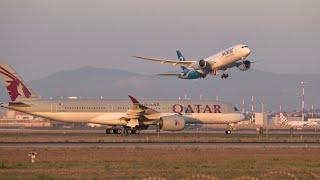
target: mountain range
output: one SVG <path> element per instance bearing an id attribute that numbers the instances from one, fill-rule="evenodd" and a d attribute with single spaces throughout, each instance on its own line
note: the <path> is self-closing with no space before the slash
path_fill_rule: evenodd
<path id="1" fill-rule="evenodd" d="M 251 109 L 251 97 L 254 96 L 254 104 L 256 109 L 260 110 L 263 102 L 265 110 L 278 110 L 280 106 L 286 110 L 290 110 L 299 109 L 300 105 L 301 93 L 300 83 L 304 80 L 305 88 L 305 93 L 306 108 L 310 108 L 312 104 L 318 109 L 320 97 L 319 91 L 320 86 L 320 74 L 279 74 L 250 69 L 244 73 L 237 70 L 232 70 L 228 79 L 222 79 L 219 77 L 208 77 L 204 79 L 194 80 L 185 80 L 172 77 L 162 77 L 154 75 L 145 75 L 122 70 L 91 67 L 84 67 L 79 69 L 61 71 L 40 79 L 31 81 L 26 84 L 45 99 L 54 98 L 58 98 L 74 96 L 85 98 L 127 99 L 127 95 L 131 95 L 135 96 L 139 99 L 167 99 L 190 98 L 194 100 L 199 100 L 200 96 L 205 100 L 210 100 L 217 99 L 231 103 L 241 108 L 243 107 L 242 103 L 242 99 L 244 99 L 246 110 Z M 8 97 L 2 85 L 0 96 L 3 102 Z"/>

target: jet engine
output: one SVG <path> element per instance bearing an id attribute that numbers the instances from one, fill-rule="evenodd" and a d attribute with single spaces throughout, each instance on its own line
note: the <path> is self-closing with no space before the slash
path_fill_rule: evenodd
<path id="1" fill-rule="evenodd" d="M 250 70 L 251 65 L 251 61 L 246 60 L 242 62 L 238 65 L 239 70 L 244 71 L 248 70 L 249 68 Z"/>
<path id="2" fill-rule="evenodd" d="M 198 61 L 199 67 L 203 69 L 204 68 L 207 66 L 207 62 L 206 61 L 202 59 L 201 61 L 200 59 L 199 63 Z"/>
<path id="3" fill-rule="evenodd" d="M 178 115 L 171 115 L 173 116 L 169 116 L 161 117 L 160 120 L 159 127 L 161 130 L 168 131 L 180 131 L 184 129 L 185 125 L 185 121 L 183 117 Z"/>
<path id="4" fill-rule="evenodd" d="M 207 67 L 209 65 L 208 62 L 202 59 L 200 60 L 199 61 L 194 63 L 193 66 L 194 69 L 203 69 Z"/>
<path id="5" fill-rule="evenodd" d="M 212 69 L 210 64 L 206 61 L 202 59 L 200 60 L 199 61 L 194 63 L 193 66 L 194 69 L 197 70 L 203 70 L 201 71 L 205 74 L 209 73 Z"/>

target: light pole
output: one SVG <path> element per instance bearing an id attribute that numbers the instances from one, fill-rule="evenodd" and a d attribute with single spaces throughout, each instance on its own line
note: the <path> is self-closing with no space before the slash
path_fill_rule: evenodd
<path id="1" fill-rule="evenodd" d="M 301 92 L 302 90 L 301 99 L 301 106 L 302 120 L 304 121 L 305 120 L 304 111 L 305 106 L 304 97 L 305 92 L 304 87 L 304 83 L 305 82 L 301 81 Z"/>
<path id="2" fill-rule="evenodd" d="M 242 98 L 242 113 L 245 113 L 245 101 L 243 97 Z"/>
<path id="3" fill-rule="evenodd" d="M 252 96 L 251 99 L 251 110 L 252 114 L 251 119 L 251 123 L 253 123 L 254 119 L 254 96 Z"/>

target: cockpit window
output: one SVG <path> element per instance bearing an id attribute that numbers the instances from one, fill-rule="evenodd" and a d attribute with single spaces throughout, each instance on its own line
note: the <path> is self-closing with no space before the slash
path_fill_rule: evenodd
<path id="1" fill-rule="evenodd" d="M 236 111 L 239 111 L 237 107 L 234 107 L 235 112 Z"/>
<path id="2" fill-rule="evenodd" d="M 240 48 L 249 48 L 247 47 L 249 46 L 245 45 Z"/>

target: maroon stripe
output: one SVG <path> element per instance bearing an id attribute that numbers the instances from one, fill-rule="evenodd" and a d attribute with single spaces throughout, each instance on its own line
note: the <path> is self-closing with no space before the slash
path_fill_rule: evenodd
<path id="1" fill-rule="evenodd" d="M 0 71 L 0 73 L 1 73 L 7 76 L 12 79 L 17 79 L 14 75 L 2 67 L 0 65 L 0 69 L 4 71 L 5 72 Z"/>

